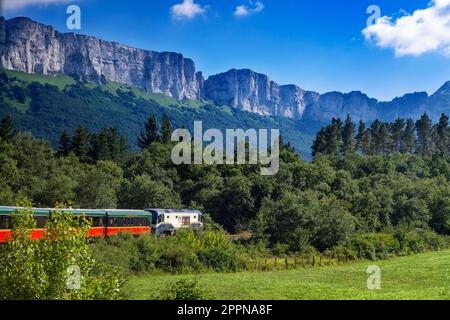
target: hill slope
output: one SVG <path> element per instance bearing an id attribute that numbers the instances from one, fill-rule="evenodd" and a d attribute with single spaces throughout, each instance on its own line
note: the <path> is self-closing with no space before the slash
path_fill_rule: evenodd
<path id="1" fill-rule="evenodd" d="M 184 127 L 192 131 L 194 121 L 203 121 L 204 130 L 211 128 L 223 130 L 229 128 L 256 128 L 280 128 L 284 139 L 292 144 L 304 159 L 310 159 L 310 149 L 316 130 L 320 127 L 320 123 L 296 121 L 287 118 L 262 116 L 219 105 L 203 100 L 178 100 L 159 94 L 145 92 L 137 88 L 112 82 L 97 84 L 77 81 L 68 76 L 45 76 L 0 69 L 0 118 L 11 114 L 18 129 L 30 131 L 37 137 L 47 139 L 56 147 L 60 135 L 64 129 L 72 131 L 82 123 L 91 131 L 97 131 L 105 127 L 117 127 L 126 136 L 132 148 L 137 149 L 136 140 L 145 121 L 152 113 L 160 117 L 166 112 L 175 128 Z"/>

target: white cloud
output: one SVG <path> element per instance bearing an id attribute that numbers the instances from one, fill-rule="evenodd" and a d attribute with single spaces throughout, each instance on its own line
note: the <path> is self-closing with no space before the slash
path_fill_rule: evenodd
<path id="1" fill-rule="evenodd" d="M 183 0 L 183 2 L 179 4 L 177 4 L 171 7 L 171 11 L 174 18 L 179 20 L 188 19 L 192 19 L 198 15 L 200 15 L 206 12 L 206 7 L 202 7 L 202 6 L 194 2 L 194 0 Z"/>
<path id="2" fill-rule="evenodd" d="M 2 9 L 6 10 L 7 11 L 12 11 L 25 8 L 25 7 L 35 5 L 46 5 L 51 4 L 68 3 L 72 1 L 70 0 L 3 0 Z"/>
<path id="3" fill-rule="evenodd" d="M 395 19 L 387 16 L 382 17 L 373 25 L 369 26 L 362 31 L 366 39 L 373 42 L 378 46 L 382 48 L 393 48 L 397 56 L 404 56 L 408 55 L 417 56 L 431 52 L 440 52 L 444 54 L 450 53 L 450 0 L 432 0 L 428 8 L 423 9 L 419 9 L 410 14 Z"/>
<path id="4" fill-rule="evenodd" d="M 252 15 L 261 12 L 264 8 L 264 4 L 258 1 L 254 3 L 251 0 L 248 5 L 243 4 L 236 7 L 234 14 L 237 17 L 243 17 Z"/>

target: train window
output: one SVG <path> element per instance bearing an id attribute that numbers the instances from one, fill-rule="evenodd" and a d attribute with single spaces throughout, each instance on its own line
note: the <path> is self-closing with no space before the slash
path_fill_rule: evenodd
<path id="1" fill-rule="evenodd" d="M 9 216 L 3 215 L 1 215 L 0 218 L 0 230 L 3 229 L 3 230 L 8 229 L 10 229 Z"/>
<path id="2" fill-rule="evenodd" d="M 34 216 L 34 217 L 36 224 L 36 228 L 41 229 L 45 228 L 46 224 L 47 224 L 48 218 L 47 216 Z"/>
<path id="3" fill-rule="evenodd" d="M 92 222 L 92 227 L 103 227 L 104 225 L 104 218 L 102 217 L 92 217 L 90 218 Z"/>

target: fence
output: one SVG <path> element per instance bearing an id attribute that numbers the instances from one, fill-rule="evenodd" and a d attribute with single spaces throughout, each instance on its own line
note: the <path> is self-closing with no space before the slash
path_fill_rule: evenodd
<path id="1" fill-rule="evenodd" d="M 328 266 L 332 266 L 337 265 L 341 263 L 347 262 L 353 259 L 347 255 L 319 254 L 311 254 L 307 255 L 302 255 L 294 257 L 287 257 L 257 258 L 253 260 L 253 262 L 248 264 L 246 270 L 249 271 L 262 271 L 285 270 L 301 268 L 319 267 Z"/>

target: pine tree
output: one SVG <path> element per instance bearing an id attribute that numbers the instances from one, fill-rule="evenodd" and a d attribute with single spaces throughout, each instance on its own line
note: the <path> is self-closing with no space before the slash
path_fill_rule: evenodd
<path id="1" fill-rule="evenodd" d="M 161 142 L 164 144 L 168 144 L 171 142 L 171 138 L 173 130 L 169 119 L 166 113 L 165 112 L 162 119 L 161 132 Z"/>
<path id="2" fill-rule="evenodd" d="M 80 161 L 84 162 L 88 162 L 91 160 L 89 156 L 89 136 L 90 136 L 88 131 L 84 126 L 80 126 L 75 132 L 75 133 L 72 139 L 72 149 L 75 154 L 79 157 Z"/>
<path id="3" fill-rule="evenodd" d="M 382 152 L 384 144 L 384 139 L 382 131 L 383 124 L 380 120 L 376 119 L 372 124 L 369 130 L 371 139 L 370 144 L 369 150 L 368 154 L 372 155 L 379 154 Z"/>
<path id="4" fill-rule="evenodd" d="M 139 138 L 138 136 L 138 144 L 141 149 L 145 149 L 151 145 L 151 143 L 155 142 L 159 140 L 158 131 L 157 121 L 155 116 L 154 115 L 149 118 L 145 124 L 145 128 L 143 132 L 142 130 Z"/>
<path id="5" fill-rule="evenodd" d="M 320 154 L 325 154 L 327 149 L 327 128 L 321 128 L 321 129 L 317 134 L 312 146 L 312 154 L 314 158 Z"/>
<path id="6" fill-rule="evenodd" d="M 60 156 L 68 156 L 69 154 L 72 150 L 71 139 L 67 131 L 65 130 L 64 130 L 60 137 L 59 142 L 59 146 L 57 154 Z"/>
<path id="7" fill-rule="evenodd" d="M 5 141 L 9 143 L 16 134 L 16 130 L 14 129 L 13 122 L 12 118 L 9 116 L 4 117 L 0 122 L 0 139 Z"/>
<path id="8" fill-rule="evenodd" d="M 415 151 L 416 143 L 415 130 L 415 126 L 413 121 L 410 117 L 406 122 L 406 126 L 402 135 L 400 151 L 402 153 L 412 153 Z"/>
<path id="9" fill-rule="evenodd" d="M 402 141 L 403 132 L 405 124 L 405 123 L 404 119 L 399 118 L 395 120 L 395 121 L 391 126 L 392 147 L 391 151 L 396 152 L 400 152 Z"/>
<path id="10" fill-rule="evenodd" d="M 433 128 L 431 120 L 426 112 L 416 123 L 416 128 L 418 140 L 418 145 L 417 152 L 420 156 L 424 157 L 431 156 L 433 149 Z"/>
<path id="11" fill-rule="evenodd" d="M 350 154 L 355 152 L 356 145 L 355 134 L 355 127 L 350 115 L 348 115 L 343 128 L 342 131 L 342 153 L 343 155 Z"/>
<path id="12" fill-rule="evenodd" d="M 369 153 L 370 145 L 370 137 L 369 133 L 366 129 L 366 125 L 364 121 L 361 120 L 359 123 L 357 138 L 357 150 L 362 154 L 367 154 Z"/>
<path id="13" fill-rule="evenodd" d="M 96 133 L 92 133 L 94 134 L 91 134 L 89 145 L 89 155 L 91 159 L 95 162 L 99 160 L 99 154 L 98 156 L 99 146 L 99 139 L 97 134 Z"/>
<path id="14" fill-rule="evenodd" d="M 327 144 L 327 148 L 326 153 L 334 156 L 339 155 L 340 150 L 342 143 L 342 122 L 340 118 L 336 119 L 334 118 L 333 117 L 332 122 L 327 131 L 327 138 L 326 136 Z"/>
<path id="15" fill-rule="evenodd" d="M 436 143 L 436 148 L 438 152 L 444 155 L 448 155 L 450 151 L 450 135 L 449 122 L 449 118 L 446 114 L 442 114 L 438 123 L 435 128 L 436 135 L 435 139 Z"/>

